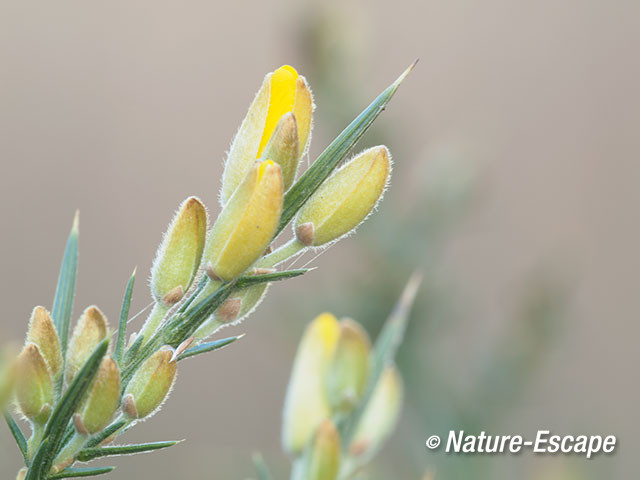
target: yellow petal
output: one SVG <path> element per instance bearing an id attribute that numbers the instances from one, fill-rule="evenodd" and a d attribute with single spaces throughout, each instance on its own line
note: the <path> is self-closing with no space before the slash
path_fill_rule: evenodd
<path id="1" fill-rule="evenodd" d="M 270 139 L 281 117 L 285 114 L 293 110 L 296 99 L 296 93 L 298 74 L 294 68 L 288 65 L 284 65 L 273 72 L 270 84 L 270 92 L 268 112 L 262 136 L 258 150 L 257 157 L 260 157 L 262 151 Z"/>

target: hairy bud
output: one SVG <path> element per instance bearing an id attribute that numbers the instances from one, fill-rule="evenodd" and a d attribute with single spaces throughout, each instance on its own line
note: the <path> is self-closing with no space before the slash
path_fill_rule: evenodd
<path id="1" fill-rule="evenodd" d="M 208 220 L 206 209 L 200 200 L 195 197 L 190 197 L 181 204 L 168 229 L 158 250 L 151 272 L 151 289 L 156 302 L 162 302 L 169 307 L 181 299 L 183 294 L 188 290 L 195 278 L 200 264 L 205 243 Z"/>
<path id="2" fill-rule="evenodd" d="M 282 169 L 272 161 L 268 160 L 254 166 L 222 210 L 211 231 L 204 256 L 209 263 L 207 274 L 223 280 L 231 280 L 244 272 L 259 258 L 271 242 L 276 231 L 282 210 L 283 200 Z"/>
<path id="3" fill-rule="evenodd" d="M 36 344 L 28 343 L 17 359 L 16 401 L 21 413 L 30 420 L 39 424 L 44 424 L 48 420 L 53 402 L 53 381 L 47 363 Z"/>
<path id="4" fill-rule="evenodd" d="M 384 193 L 390 174 L 390 156 L 386 147 L 378 146 L 364 151 L 331 175 L 309 199 L 301 209 L 295 219 L 294 230 L 301 243 L 308 246 L 320 246 L 338 239 L 354 230 L 369 214 L 373 210 Z"/>
<path id="5" fill-rule="evenodd" d="M 177 365 L 174 359 L 174 350 L 166 345 L 146 360 L 136 372 L 127 387 L 123 401 L 123 409 L 130 417 L 141 419 L 151 416 L 159 409 L 167 397 L 175 381 L 177 370 Z"/>
<path id="6" fill-rule="evenodd" d="M 71 382 L 98 345 L 107 337 L 108 331 L 108 325 L 107 320 L 103 313 L 95 306 L 91 306 L 84 311 L 80 319 L 73 332 L 67 353 L 67 358 L 65 376 L 67 382 Z"/>
<path id="7" fill-rule="evenodd" d="M 63 359 L 60 341 L 54 325 L 49 313 L 44 307 L 36 307 L 33 311 L 31 316 L 27 338 L 28 341 L 37 345 L 48 365 L 54 379 L 60 375 L 63 365 Z"/>
<path id="8" fill-rule="evenodd" d="M 81 410 L 80 415 L 84 428 L 88 434 L 94 434 L 102 430 L 108 425 L 119 405 L 120 399 L 120 374 L 117 365 L 111 357 L 105 357 L 102 362 L 99 369 L 86 401 Z"/>

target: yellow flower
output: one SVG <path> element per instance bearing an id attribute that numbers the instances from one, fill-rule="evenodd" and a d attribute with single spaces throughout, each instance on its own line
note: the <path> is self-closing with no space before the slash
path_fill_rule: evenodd
<path id="1" fill-rule="evenodd" d="M 171 223 L 158 250 L 151 272 L 151 285 L 152 293 L 157 302 L 162 302 L 166 305 L 170 306 L 180 300 L 181 296 L 189 289 L 199 268 L 205 243 L 208 220 L 206 209 L 200 200 L 194 197 L 190 197 L 183 202 Z"/>
<path id="2" fill-rule="evenodd" d="M 364 151 L 331 175 L 309 199 L 301 209 L 295 220 L 295 231 L 299 241 L 308 246 L 320 246 L 336 240 L 354 230 L 369 214 L 375 207 L 383 194 L 389 179 L 391 168 L 390 154 L 385 146 L 377 146 Z"/>
<path id="3" fill-rule="evenodd" d="M 254 166 L 247 175 L 242 183 L 236 190 L 223 209 L 210 232 L 204 258 L 208 261 L 207 272 L 211 277 L 226 280 L 230 280 L 237 277 L 250 267 L 261 255 L 273 239 L 282 212 L 283 200 L 283 189 L 281 168 L 269 159 Z"/>
<path id="4" fill-rule="evenodd" d="M 271 73 L 267 74 L 230 148 L 225 167 L 220 198 L 223 205 L 227 202 L 245 177 L 256 159 L 270 158 L 278 163 L 283 156 L 275 153 L 281 148 L 290 149 L 286 145 L 281 147 L 276 141 L 269 144 L 284 116 L 292 112 L 296 127 L 291 129 L 291 125 L 282 124 L 282 135 L 278 137 L 289 141 L 295 133 L 295 156 L 283 155 L 286 160 L 282 165 L 286 189 L 295 176 L 298 162 L 306 150 L 310 135 L 313 107 L 312 96 L 305 79 L 292 67 L 285 65 Z M 272 156 L 264 156 L 268 151 Z"/>
<path id="5" fill-rule="evenodd" d="M 301 452 L 310 440 L 318 427 L 323 421 L 331 417 L 331 409 L 325 391 L 324 378 L 336 347 L 340 332 L 339 323 L 335 317 L 327 312 L 318 316 L 307 328 L 299 345 L 292 371 L 285 401 L 283 424 L 283 445 L 286 451 L 297 453 Z"/>

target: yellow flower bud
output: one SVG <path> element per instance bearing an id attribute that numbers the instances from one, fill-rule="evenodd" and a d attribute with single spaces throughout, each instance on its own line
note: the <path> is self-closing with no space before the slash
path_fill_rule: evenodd
<path id="1" fill-rule="evenodd" d="M 91 306 L 84 311 L 80 319 L 73 332 L 67 353 L 65 376 L 67 382 L 71 382 L 75 376 L 103 339 L 107 338 L 108 330 L 108 325 L 107 320 L 103 313 L 95 306 Z"/>
<path id="2" fill-rule="evenodd" d="M 267 75 L 235 137 L 229 152 L 225 167 L 220 198 L 222 204 L 225 204 L 250 170 L 254 160 L 262 158 L 271 158 L 263 155 L 283 115 L 292 112 L 295 118 L 297 135 L 297 161 L 305 153 L 310 136 L 313 107 L 312 95 L 304 77 L 300 76 L 294 68 L 286 65 Z"/>
<path id="3" fill-rule="evenodd" d="M 200 200 L 194 197 L 190 197 L 183 202 L 171 223 L 158 250 L 151 272 L 151 289 L 156 302 L 162 302 L 169 307 L 181 299 L 177 295 L 178 290 L 184 294 L 190 287 L 197 273 L 203 253 L 208 225 L 208 217 L 205 207 Z"/>
<path id="4" fill-rule="evenodd" d="M 402 380 L 396 368 L 392 366 L 386 368 L 376 386 L 372 397 L 358 425 L 350 450 L 351 454 L 355 456 L 362 456 L 369 458 L 376 454 L 395 428 L 398 421 L 402 405 L 403 391 Z"/>
<path id="5" fill-rule="evenodd" d="M 320 246 L 338 239 L 354 230 L 369 214 L 375 207 L 384 192 L 390 175 L 391 165 L 389 152 L 385 146 L 369 148 L 357 156 L 331 175 L 309 199 L 301 209 L 295 220 L 295 229 L 298 239 L 306 245 Z"/>
<path id="6" fill-rule="evenodd" d="M 58 377 L 62 370 L 63 364 L 62 352 L 59 337 L 49 313 L 44 307 L 36 307 L 32 312 L 27 339 L 28 341 L 37 345 L 48 365 L 54 379 Z"/>
<path id="7" fill-rule="evenodd" d="M 340 330 L 338 321 L 333 315 L 325 313 L 318 316 L 307 328 L 299 345 L 294 363 L 285 401 L 283 424 L 283 446 L 287 452 L 298 453 L 303 450 L 320 424 L 333 415 L 325 392 L 324 383 L 325 375 L 335 350 L 338 341 Z"/>
<path id="8" fill-rule="evenodd" d="M 265 148 L 263 154 L 263 158 L 271 159 L 281 167 L 283 175 L 283 183 L 285 192 L 289 189 L 295 179 L 297 172 L 300 158 L 299 153 L 299 145 L 297 122 L 293 113 L 289 112 L 282 117 L 270 141 Z"/>
<path id="9" fill-rule="evenodd" d="M 48 419 L 53 403 L 53 381 L 48 366 L 37 345 L 28 342 L 17 361 L 17 371 L 16 398 L 18 407 L 24 416 L 38 424 L 44 424 Z"/>
<path id="10" fill-rule="evenodd" d="M 341 454 L 341 441 L 339 433 L 333 423 L 329 420 L 325 420 L 318 428 L 313 441 L 313 444 L 306 460 L 306 473 L 303 478 L 306 480 L 333 480 L 337 479 L 340 466 Z"/>
<path id="11" fill-rule="evenodd" d="M 146 418 L 154 414 L 161 406 L 170 392 L 175 381 L 177 370 L 177 364 L 174 358 L 174 350 L 166 345 L 146 360 L 136 372 L 126 389 L 123 400 L 123 409 L 128 416 L 139 419 Z"/>
<path id="12" fill-rule="evenodd" d="M 94 434 L 105 428 L 111 420 L 120 403 L 120 374 L 117 366 L 114 360 L 109 357 L 105 357 L 102 362 L 87 398 L 81 410 L 80 414 L 84 428 L 88 434 Z"/>
<path id="13" fill-rule="evenodd" d="M 16 357 L 9 351 L 13 349 L 10 349 L 3 348 L 0 352 L 0 410 L 1 412 L 10 400 L 13 394 L 16 375 Z"/>
<path id="14" fill-rule="evenodd" d="M 340 333 L 336 348 L 327 373 L 325 384 L 329 401 L 333 409 L 345 412 L 351 411 L 359 402 L 366 388 L 369 372 L 369 357 L 371 346 L 369 338 L 366 332 L 358 323 L 350 319 L 345 319 L 340 324 Z"/>
<path id="15" fill-rule="evenodd" d="M 283 189 L 281 168 L 272 161 L 267 160 L 255 165 L 224 207 L 210 232 L 204 258 L 209 262 L 207 269 L 209 274 L 224 280 L 231 280 L 244 272 L 260 257 L 272 240 L 277 228 L 282 211 L 283 201 Z"/>

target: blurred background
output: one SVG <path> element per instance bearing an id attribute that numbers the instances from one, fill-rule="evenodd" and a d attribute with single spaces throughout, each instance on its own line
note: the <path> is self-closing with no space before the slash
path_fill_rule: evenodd
<path id="1" fill-rule="evenodd" d="M 421 61 L 359 148 L 385 142 L 395 156 L 394 178 L 382 206 L 357 235 L 334 246 L 328 254 L 298 261 L 321 268 L 303 278 L 275 285 L 259 311 L 235 330 L 249 335 L 228 349 L 185 363 L 172 398 L 159 415 L 124 437 L 130 442 L 187 438 L 188 442 L 156 456 L 117 459 L 113 480 L 154 472 L 154 478 L 245 479 L 255 475 L 250 454 L 260 450 L 279 478 L 286 478 L 288 463 L 280 448 L 280 413 L 296 344 L 306 324 L 322 310 L 358 319 L 374 337 L 411 272 L 418 267 L 426 276 L 399 361 L 408 388 L 402 422 L 392 440 L 366 473 L 373 479 L 421 479 L 425 471 L 436 470 L 436 479 L 566 479 L 633 478 L 637 471 L 639 405 L 637 299 L 640 233 L 636 206 L 640 197 L 639 7 L 635 1 L 375 1 L 169 2 L 163 1 L 43 2 L 0 1 L 0 136 L 1 298 L 0 341 L 21 341 L 32 306 L 51 304 L 65 240 L 75 209 L 81 208 L 81 251 L 77 313 L 88 304 L 98 304 L 115 324 L 125 283 L 135 265 L 140 273 L 132 312 L 142 309 L 150 300 L 145 277 L 164 228 L 180 201 L 192 193 L 201 197 L 215 216 L 224 153 L 265 73 L 289 62 L 310 80 L 317 106 L 310 160 L 314 159 L 338 132 L 416 57 Z M 533 436 L 539 428 L 562 434 L 618 435 L 616 453 L 588 460 L 575 456 L 451 456 L 424 448 L 426 437 L 454 430 Z M 0 478 L 14 478 L 20 457 L 5 427 L 0 427 Z"/>

